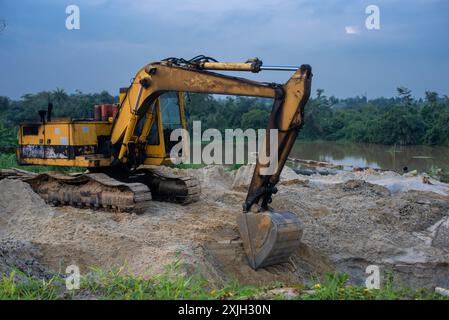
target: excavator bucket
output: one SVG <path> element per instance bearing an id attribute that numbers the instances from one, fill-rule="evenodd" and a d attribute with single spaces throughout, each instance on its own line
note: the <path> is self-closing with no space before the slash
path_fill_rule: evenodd
<path id="1" fill-rule="evenodd" d="M 245 252 L 248 258 L 248 262 L 253 269 L 257 269 L 267 266 L 286 262 L 291 255 L 299 246 L 303 231 L 303 226 L 298 217 L 294 214 L 290 212 L 273 212 L 267 211 L 258 213 L 247 212 L 242 213 L 238 216 L 237 221 L 242 239 Z"/>

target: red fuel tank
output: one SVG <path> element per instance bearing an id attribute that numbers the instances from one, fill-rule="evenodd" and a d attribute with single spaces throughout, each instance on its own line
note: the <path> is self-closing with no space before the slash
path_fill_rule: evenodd
<path id="1" fill-rule="evenodd" d="M 104 104 L 102 105 L 101 106 L 101 120 L 104 121 L 108 121 L 108 118 L 113 116 L 113 105 L 111 104 Z"/>
<path id="2" fill-rule="evenodd" d="M 95 105 L 94 108 L 94 120 L 97 121 L 101 121 L 101 105 Z"/>

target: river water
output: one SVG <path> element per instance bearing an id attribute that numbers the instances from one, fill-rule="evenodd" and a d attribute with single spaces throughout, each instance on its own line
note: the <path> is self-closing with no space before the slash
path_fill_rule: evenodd
<path id="1" fill-rule="evenodd" d="M 449 148 L 437 146 L 397 146 L 359 143 L 350 143 L 327 141 L 321 141 L 309 142 L 297 141 L 292 150 L 290 156 L 295 158 L 322 161 L 326 161 L 338 165 L 358 167 L 369 167 L 387 170 L 393 170 L 401 173 L 406 166 L 409 171 L 417 169 L 420 172 L 428 172 L 433 168 L 449 168 Z"/>
<path id="2" fill-rule="evenodd" d="M 407 171 L 417 170 L 419 172 L 430 172 L 439 168 L 449 171 L 449 148 L 438 146 L 399 146 L 359 143 L 328 141 L 296 141 L 290 154 L 291 158 L 307 160 L 325 161 L 336 165 L 340 165 L 350 170 L 354 167 L 381 169 L 384 170 L 392 170 L 400 173 L 404 173 L 404 168 L 407 167 Z M 248 149 L 247 141 L 243 142 L 231 142 L 222 144 L 223 149 L 222 153 L 223 163 L 242 163 L 236 160 L 236 154 L 244 154 L 245 163 L 249 162 L 254 163 L 257 154 Z M 234 160 L 230 162 L 225 162 L 225 154 L 230 150 L 232 153 L 231 157 Z M 207 143 L 202 145 L 203 152 Z"/>

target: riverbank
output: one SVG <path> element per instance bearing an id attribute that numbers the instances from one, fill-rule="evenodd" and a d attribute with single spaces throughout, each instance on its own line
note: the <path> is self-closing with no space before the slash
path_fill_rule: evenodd
<path id="1" fill-rule="evenodd" d="M 289 157 L 295 158 L 329 162 L 336 165 L 366 168 L 364 167 L 370 167 L 374 169 L 389 170 L 400 173 L 404 173 L 404 167 L 408 171 L 417 170 L 419 173 L 424 172 L 431 174 L 439 169 L 449 172 L 449 148 L 441 146 L 400 146 L 359 143 L 340 141 L 304 141 L 300 140 L 295 143 Z"/>

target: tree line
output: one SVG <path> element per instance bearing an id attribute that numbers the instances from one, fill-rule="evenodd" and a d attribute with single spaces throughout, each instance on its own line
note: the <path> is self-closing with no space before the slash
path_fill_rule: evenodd
<path id="1" fill-rule="evenodd" d="M 381 97 L 369 100 L 362 96 L 340 99 L 333 96 L 327 96 L 322 89 L 318 89 L 314 98 L 310 99 L 305 110 L 305 124 L 300 134 L 300 139 L 315 140 L 342 140 L 352 142 L 359 142 L 383 144 L 413 145 L 420 144 L 449 146 L 449 98 L 432 91 L 426 91 L 424 98 L 415 99 L 409 89 L 400 86 L 397 90 L 397 96 L 389 98 Z M 0 96 L 0 146 L 10 146 L 17 143 L 17 124 L 26 121 L 38 120 L 37 111 L 46 108 L 49 101 L 54 104 L 54 117 L 89 118 L 93 117 L 93 106 L 97 104 L 118 102 L 118 97 L 105 92 L 86 94 L 79 91 L 69 94 L 60 88 L 53 91 L 45 91 L 34 94 L 24 94 L 19 101 Z M 226 128 L 265 128 L 271 108 L 271 100 L 260 98 L 236 97 L 221 97 L 205 94 L 188 94 L 186 98 L 189 121 L 202 120 L 202 129 L 215 128 L 222 130 Z"/>

